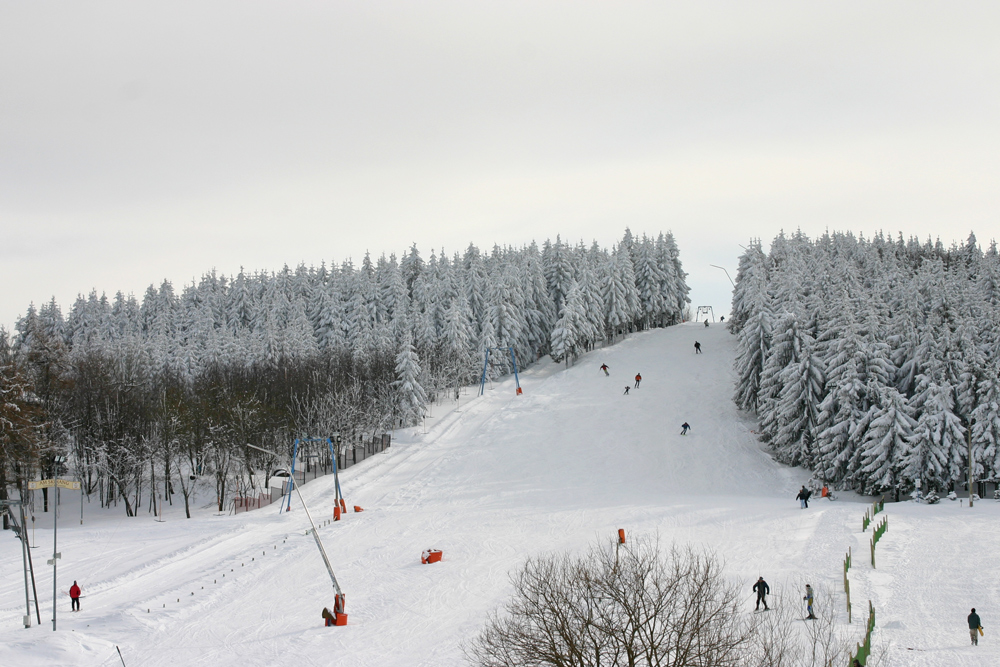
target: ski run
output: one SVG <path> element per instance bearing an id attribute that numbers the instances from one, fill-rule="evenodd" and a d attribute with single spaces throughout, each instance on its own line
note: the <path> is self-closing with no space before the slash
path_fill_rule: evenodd
<path id="1" fill-rule="evenodd" d="M 854 562 L 850 575 L 855 613 L 851 630 L 861 642 L 868 599 L 877 611 L 874 644 L 885 643 L 892 666 L 1000 665 L 1000 613 L 994 556 L 1000 548 L 1000 503 L 985 499 L 972 509 L 946 499 L 935 505 L 885 503 L 891 529 L 878 545 L 877 570 L 867 560 L 872 529 L 860 530 L 868 499 L 842 492 L 834 502 L 814 496 L 804 511 L 794 497 L 810 473 L 775 463 L 754 436 L 755 422 L 732 404 L 735 339 L 721 325 L 686 324 L 632 335 L 616 345 L 585 354 L 571 367 L 543 360 L 520 375 L 523 396 L 515 395 L 513 378 L 503 378 L 478 398 L 471 387 L 456 404 L 435 405 L 426 425 L 397 432 L 389 450 L 345 471 L 339 477 L 348 505 L 365 508 L 332 523 L 334 479 L 328 475 L 301 488 L 346 595 L 347 626 L 323 627 L 321 609 L 334 604 L 331 585 L 298 501 L 283 513 L 276 504 L 243 514 L 219 515 L 207 490 L 199 497 L 194 519 L 184 519 L 182 502 L 166 509 L 163 523 L 144 513 L 127 519 L 121 508 L 103 511 L 87 504 L 80 526 L 78 494 L 64 490 L 59 525 L 58 632 L 52 632 L 52 513 L 38 513 L 31 534 L 42 623 L 23 629 L 25 602 L 19 542 L 8 532 L 0 543 L 0 665 L 119 665 L 118 646 L 128 667 L 319 665 L 404 667 L 465 665 L 461 645 L 475 636 L 487 615 L 511 593 L 508 575 L 531 555 L 562 550 L 578 552 L 617 535 L 658 534 L 663 541 L 708 548 L 725 560 L 728 575 L 746 584 L 746 614 L 754 611 L 753 582 L 764 575 L 775 605 L 782 592 L 797 601 L 806 582 L 816 589 L 816 606 L 833 605 L 846 625 L 841 562 L 850 547 Z M 986 630 L 978 647 L 970 646 L 966 617 L 975 606 Z M 75 579 L 83 590 L 80 613 L 70 613 L 69 587 Z M 421 552 L 430 548 L 443 550 L 442 562 L 421 566 Z"/>

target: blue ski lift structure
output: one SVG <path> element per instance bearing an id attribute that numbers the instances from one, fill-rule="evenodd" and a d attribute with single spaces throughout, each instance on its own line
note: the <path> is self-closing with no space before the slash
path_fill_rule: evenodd
<path id="1" fill-rule="evenodd" d="M 484 394 L 489 360 L 491 351 L 495 350 L 502 354 L 506 351 L 509 355 L 511 359 L 515 379 L 516 395 L 522 395 L 522 390 L 519 383 L 518 368 L 515 353 L 513 347 L 504 347 L 486 348 L 484 362 L 483 372 L 481 378 L 480 390 L 478 395 L 481 396 Z"/>

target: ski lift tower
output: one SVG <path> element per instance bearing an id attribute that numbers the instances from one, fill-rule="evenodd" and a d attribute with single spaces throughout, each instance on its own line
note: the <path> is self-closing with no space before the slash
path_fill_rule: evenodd
<path id="1" fill-rule="evenodd" d="M 509 353 L 513 367 L 516 390 L 516 395 L 522 395 L 522 388 L 520 387 L 518 373 L 516 358 L 513 347 L 498 347 L 494 348 L 486 348 L 484 359 L 484 367 L 482 375 L 479 396 L 484 395 L 488 366 L 491 350 L 496 350 L 502 355 L 505 351 Z"/>
<path id="2" fill-rule="evenodd" d="M 321 540 L 319 533 L 297 484 L 294 484 L 294 475 L 290 480 L 296 492 L 311 527 L 310 531 L 313 536 L 332 583 L 335 596 L 335 612 L 337 616 L 337 624 L 339 625 L 342 616 L 346 625 L 345 600 L 345 595 L 337 579 L 324 546 Z M 274 452 L 248 443 L 247 446 L 278 458 L 280 457 Z M 329 445 L 330 439 L 324 439 Z M 337 493 L 339 494 L 339 480 Z M 296 444 L 300 441 L 296 440 Z"/>
<path id="3" fill-rule="evenodd" d="M 698 306 L 696 313 L 695 322 L 701 321 L 701 317 L 704 313 L 705 317 L 705 321 L 708 321 L 710 317 L 712 322 L 715 322 L 713 307 L 711 306 Z"/>

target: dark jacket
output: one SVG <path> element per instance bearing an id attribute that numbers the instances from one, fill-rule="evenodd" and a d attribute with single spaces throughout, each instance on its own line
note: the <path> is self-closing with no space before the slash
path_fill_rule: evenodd
<path id="1" fill-rule="evenodd" d="M 977 629 L 980 627 L 981 623 L 980 617 L 975 613 L 971 613 L 968 617 L 969 629 Z"/>
<path id="2" fill-rule="evenodd" d="M 769 593 L 769 585 L 762 579 L 755 583 L 752 589 L 753 591 L 758 593 L 758 595 L 762 597 Z"/>
<path id="3" fill-rule="evenodd" d="M 795 498 L 799 500 L 808 500 L 811 494 L 807 489 L 803 488 L 798 492 Z"/>

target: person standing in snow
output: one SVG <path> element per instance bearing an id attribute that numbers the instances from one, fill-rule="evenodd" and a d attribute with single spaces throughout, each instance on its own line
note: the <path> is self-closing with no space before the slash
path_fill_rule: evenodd
<path id="1" fill-rule="evenodd" d="M 681 435 L 686 435 L 687 431 L 691 428 L 689 424 L 686 422 L 682 424 L 682 428 Z"/>
<path id="2" fill-rule="evenodd" d="M 79 600 L 81 595 L 81 590 L 75 579 L 73 584 L 69 591 L 69 594 L 71 598 L 71 611 L 80 611 L 80 604 Z"/>
<path id="3" fill-rule="evenodd" d="M 978 638 L 981 627 L 981 620 L 977 613 L 975 608 L 972 608 L 968 620 L 972 645 L 978 645 Z"/>
<path id="4" fill-rule="evenodd" d="M 761 603 L 763 603 L 765 611 L 769 610 L 765 597 L 769 592 L 769 587 L 761 575 L 752 588 L 753 591 L 757 593 L 757 601 L 755 610 L 759 610 Z"/>
<path id="5" fill-rule="evenodd" d="M 327 607 L 324 607 L 321 615 L 325 622 L 325 627 L 330 627 L 335 625 L 335 618 L 333 614 L 329 610 Z"/>
<path id="6" fill-rule="evenodd" d="M 806 584 L 806 594 L 803 599 L 807 602 L 807 613 L 808 611 L 807 619 L 811 619 L 815 620 L 817 618 L 814 614 L 813 609 L 814 595 L 813 590 L 809 584 Z"/>
<path id="7" fill-rule="evenodd" d="M 638 388 L 642 379 L 641 374 L 636 373 L 638 374 L 635 377 L 635 388 Z"/>
<path id="8" fill-rule="evenodd" d="M 602 364 L 600 368 L 605 374 L 606 376 L 610 376 L 608 370 L 609 368 L 607 364 Z"/>
<path id="9" fill-rule="evenodd" d="M 700 342 L 696 341 L 695 340 L 694 346 L 696 354 L 700 354 L 702 353 L 701 346 Z"/>
<path id="10" fill-rule="evenodd" d="M 800 508 L 803 509 L 808 508 L 808 500 L 812 493 L 803 485 L 800 490 L 796 497 L 796 499 L 800 500 Z"/>
<path id="11" fill-rule="evenodd" d="M 623 395 L 629 395 L 630 388 L 629 386 L 625 386 Z"/>

